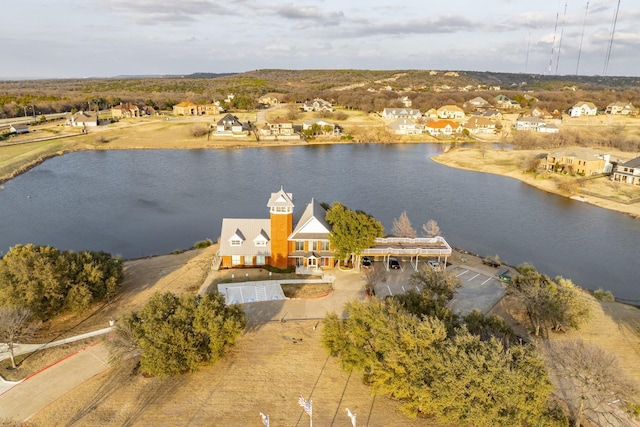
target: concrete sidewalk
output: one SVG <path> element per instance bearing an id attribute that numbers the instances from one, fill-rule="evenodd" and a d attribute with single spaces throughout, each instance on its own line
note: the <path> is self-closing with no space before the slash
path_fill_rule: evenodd
<path id="1" fill-rule="evenodd" d="M 22 422 L 26 421 L 50 404 L 91 378 L 108 369 L 108 362 L 109 352 L 105 343 L 97 342 L 49 366 L 27 378 L 4 393 L 0 395 L 0 418 Z"/>
<path id="2" fill-rule="evenodd" d="M 58 340 L 43 344 L 22 344 L 18 343 L 14 344 L 14 356 L 25 354 L 48 348 L 81 340 L 83 339 L 107 334 L 113 330 L 113 327 L 108 327 L 102 329 Z M 0 361 L 10 358 L 10 354 L 6 344 L 2 344 L 3 346 L 0 352 Z"/>

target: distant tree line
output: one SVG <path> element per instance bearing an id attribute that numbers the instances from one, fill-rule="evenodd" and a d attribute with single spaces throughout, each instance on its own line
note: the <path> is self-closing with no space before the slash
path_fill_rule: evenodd
<path id="1" fill-rule="evenodd" d="M 108 300 L 115 296 L 123 280 L 122 261 L 104 252 L 80 251 L 60 251 L 52 246 L 14 245 L 0 261 L 0 306 L 15 306 L 28 308 L 36 319 L 45 321 L 66 310 L 81 312 L 85 310 L 94 302 Z"/>
<path id="2" fill-rule="evenodd" d="M 245 73 L 207 78 L 180 78 L 174 77 L 11 81 L 0 82 L 0 118 L 23 116 L 37 116 L 74 110 L 105 109 L 123 102 L 132 102 L 153 107 L 158 110 L 170 110 L 176 103 L 187 100 L 197 103 L 206 103 L 224 99 L 232 92 L 235 98 L 223 106 L 229 109 L 247 110 L 256 108 L 260 97 L 268 93 L 278 93 L 284 102 L 300 102 L 319 97 L 348 109 L 355 109 L 367 112 L 378 112 L 387 107 L 401 107 L 399 96 L 408 96 L 413 103 L 412 107 L 424 111 L 447 104 L 462 106 L 464 102 L 477 96 L 482 96 L 488 101 L 500 92 L 517 101 L 523 108 L 537 106 L 545 109 L 564 111 L 579 101 L 593 101 L 600 109 L 615 101 L 629 102 L 640 105 L 640 92 L 631 80 L 613 79 L 599 82 L 580 79 L 538 78 L 534 76 L 513 74 L 501 76 L 503 90 L 499 92 L 486 90 L 489 85 L 501 85 L 490 73 L 474 73 L 460 72 L 458 77 L 446 76 L 441 72 L 432 75 L 428 70 L 400 70 L 386 71 L 364 70 L 260 70 Z M 467 85 L 485 90 L 462 92 L 457 89 Z M 524 91 L 531 91 L 534 99 L 524 96 Z M 447 85 L 449 90 L 433 89 Z M 532 83 L 527 85 L 520 84 L 528 79 Z"/>

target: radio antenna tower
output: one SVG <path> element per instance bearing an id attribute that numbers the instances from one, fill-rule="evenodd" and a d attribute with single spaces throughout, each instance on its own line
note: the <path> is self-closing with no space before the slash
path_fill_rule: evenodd
<path id="1" fill-rule="evenodd" d="M 526 74 L 528 67 L 529 53 L 530 49 L 531 37 L 531 33 L 530 31 L 528 42 L 526 56 L 525 63 L 525 67 L 524 71 Z"/>
<path id="2" fill-rule="evenodd" d="M 586 4 L 585 13 L 583 24 L 581 37 L 579 47 L 576 69 L 576 77 L 578 74 L 578 72 L 580 60 L 583 41 L 588 11 L 589 3 L 587 0 Z"/>
<path id="3" fill-rule="evenodd" d="M 559 11 L 556 15 L 556 20 L 555 24 L 553 37 L 552 41 L 551 52 L 548 70 L 547 69 L 547 74 L 551 74 L 552 63 L 554 55 L 555 42 L 557 30 L 559 15 Z"/>
<path id="4" fill-rule="evenodd" d="M 604 68 L 603 72 L 603 76 L 607 76 L 608 67 L 610 59 L 612 48 L 614 37 L 617 21 L 620 4 L 621 0 L 618 0 L 618 2 L 615 14 L 609 43 L 606 56 Z"/>
<path id="5" fill-rule="evenodd" d="M 558 75 L 558 70 L 562 44 L 565 22 L 566 18 L 567 6 L 568 1 L 565 1 L 564 11 L 560 37 L 559 42 L 555 71 L 555 75 Z"/>

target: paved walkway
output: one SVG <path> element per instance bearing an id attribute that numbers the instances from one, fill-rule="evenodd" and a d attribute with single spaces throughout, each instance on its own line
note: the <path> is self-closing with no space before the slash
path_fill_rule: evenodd
<path id="1" fill-rule="evenodd" d="M 44 408 L 83 383 L 108 368 L 108 348 L 104 343 L 98 342 L 75 353 L 65 358 L 27 378 L 7 391 L 0 395 L 0 419 L 9 419 L 21 422 L 25 422 Z"/>
<path id="2" fill-rule="evenodd" d="M 44 349 L 72 342 L 78 341 L 83 339 L 107 334 L 114 328 L 109 327 L 103 329 L 94 331 L 55 341 L 43 344 L 14 344 L 14 356 L 25 354 Z M 10 353 L 6 345 L 7 344 L 2 344 L 0 350 L 0 361 L 10 358 Z"/>

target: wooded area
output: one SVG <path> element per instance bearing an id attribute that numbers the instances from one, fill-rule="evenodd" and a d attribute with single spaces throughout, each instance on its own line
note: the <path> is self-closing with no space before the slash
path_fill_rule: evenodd
<path id="1" fill-rule="evenodd" d="M 235 97 L 224 107 L 241 110 L 257 108 L 259 97 L 268 94 L 277 94 L 282 102 L 301 102 L 318 97 L 329 100 L 345 109 L 356 109 L 368 112 L 378 112 L 387 107 L 400 107 L 399 94 L 407 95 L 412 100 L 412 107 L 424 110 L 448 104 L 460 105 L 476 96 L 492 97 L 500 93 L 516 100 L 524 107 L 537 106 L 551 111 L 556 110 L 563 111 L 578 101 L 590 101 L 601 107 L 618 100 L 640 105 L 640 94 L 636 77 L 552 76 L 481 72 L 459 72 L 453 75 L 425 70 L 258 70 L 239 74 L 223 75 L 196 74 L 189 76 L 145 77 L 8 81 L 0 82 L 0 118 L 42 115 L 80 110 L 106 109 L 125 101 L 151 106 L 158 110 L 170 110 L 172 106 L 182 101 L 206 103 L 225 99 L 231 92 Z M 535 92 L 535 101 L 522 96 L 527 92 Z M 496 86 L 500 87 L 500 92 L 488 90 Z"/>

